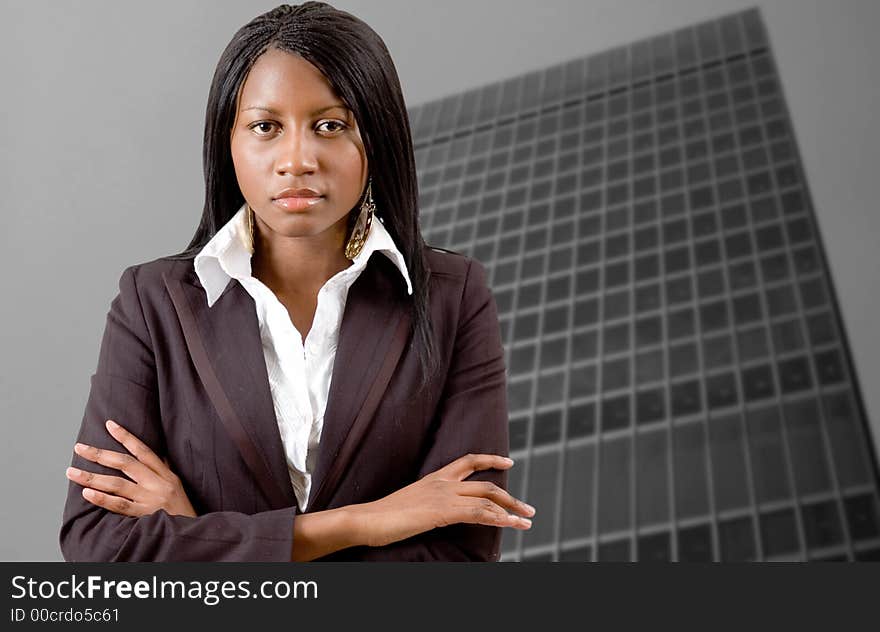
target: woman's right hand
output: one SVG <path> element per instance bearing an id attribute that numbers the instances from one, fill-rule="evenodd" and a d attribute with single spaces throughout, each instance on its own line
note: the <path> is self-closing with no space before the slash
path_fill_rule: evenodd
<path id="1" fill-rule="evenodd" d="M 377 501 L 356 505 L 358 540 L 370 546 L 384 546 L 436 528 L 458 523 L 470 523 L 501 527 L 511 527 L 523 530 L 530 528 L 532 522 L 523 516 L 534 516 L 534 509 L 491 482 L 463 480 L 475 472 L 490 469 L 506 470 L 513 465 L 513 461 L 502 456 L 489 454 L 468 454 L 429 474 L 417 481 Z"/>

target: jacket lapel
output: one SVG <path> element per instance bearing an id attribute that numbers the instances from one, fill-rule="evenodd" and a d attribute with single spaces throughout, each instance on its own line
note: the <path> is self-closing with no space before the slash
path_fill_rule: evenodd
<path id="1" fill-rule="evenodd" d="M 240 283 L 233 279 L 212 307 L 208 307 L 204 289 L 193 271 L 182 280 L 165 277 L 165 282 L 182 326 L 188 349 L 201 379 L 225 429 L 229 433 L 273 508 L 277 509 L 297 504 L 290 481 L 271 396 L 254 301 Z"/>
<path id="2" fill-rule="evenodd" d="M 376 253 L 349 290 L 341 324 L 316 465 L 307 510 L 312 511 L 324 509 L 335 490 L 342 472 L 346 469 L 371 421 L 402 353 L 411 330 L 409 304 L 400 274 L 386 256 Z"/>

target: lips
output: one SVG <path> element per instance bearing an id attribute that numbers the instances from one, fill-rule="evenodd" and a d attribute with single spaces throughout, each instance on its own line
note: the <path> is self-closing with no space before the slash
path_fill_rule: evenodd
<path id="1" fill-rule="evenodd" d="M 321 193 L 309 188 L 289 188 L 282 191 L 272 198 L 273 200 L 277 200 L 285 198 L 308 198 L 321 197 Z"/>
<path id="2" fill-rule="evenodd" d="M 304 210 L 321 201 L 322 197 L 287 197 L 285 198 L 280 198 L 273 201 L 273 204 L 286 210 L 297 211 Z"/>
<path id="3" fill-rule="evenodd" d="M 300 188 L 298 189 L 290 188 L 282 191 L 273 198 L 273 204 L 286 210 L 297 211 L 304 210 L 321 201 L 324 197 L 315 190 L 307 188 Z"/>

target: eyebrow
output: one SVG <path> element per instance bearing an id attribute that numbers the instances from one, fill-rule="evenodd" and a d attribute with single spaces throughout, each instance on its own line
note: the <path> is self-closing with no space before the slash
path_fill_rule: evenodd
<path id="1" fill-rule="evenodd" d="M 243 109 L 242 111 L 255 110 L 260 110 L 265 111 L 276 116 L 280 116 L 280 113 L 276 110 L 270 107 L 262 105 L 254 105 Z M 337 103 L 319 109 L 312 112 L 310 116 L 314 116 L 335 108 L 348 109 L 346 105 L 342 103 Z"/>

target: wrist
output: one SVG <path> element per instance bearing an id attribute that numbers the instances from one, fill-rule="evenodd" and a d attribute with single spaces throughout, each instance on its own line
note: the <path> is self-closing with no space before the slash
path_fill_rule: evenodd
<path id="1" fill-rule="evenodd" d="M 345 506 L 339 509 L 345 513 L 344 517 L 345 529 L 349 543 L 348 546 L 373 546 L 370 541 L 369 532 L 369 520 L 367 516 L 369 503 L 359 503 Z"/>
<path id="2" fill-rule="evenodd" d="M 362 527 L 365 523 L 361 516 L 361 512 L 351 505 L 331 509 L 301 514 L 295 517 L 293 524 L 293 542 L 292 561 L 310 561 L 350 547 L 365 544 Z"/>

